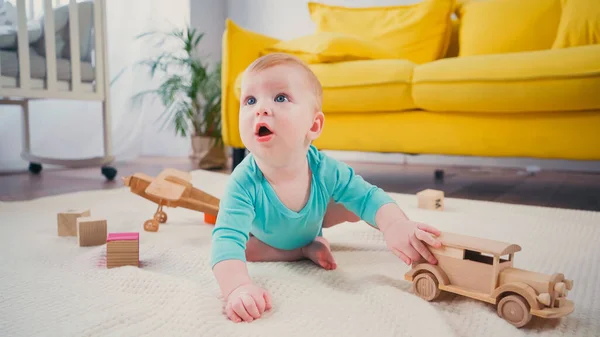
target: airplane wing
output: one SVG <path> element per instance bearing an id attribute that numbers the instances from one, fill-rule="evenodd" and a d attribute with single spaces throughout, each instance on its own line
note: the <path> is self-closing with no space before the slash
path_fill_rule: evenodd
<path id="1" fill-rule="evenodd" d="M 191 182 L 192 178 L 191 174 L 188 172 L 183 171 L 171 168 L 167 168 L 162 171 L 155 179 L 160 180 L 165 179 L 169 177 L 174 177 L 178 179 L 180 179 L 187 182 Z"/>
<path id="2" fill-rule="evenodd" d="M 163 179 L 156 179 L 148 185 L 145 191 L 147 194 L 160 199 L 168 201 L 178 201 L 182 196 L 185 191 L 186 187 Z"/>

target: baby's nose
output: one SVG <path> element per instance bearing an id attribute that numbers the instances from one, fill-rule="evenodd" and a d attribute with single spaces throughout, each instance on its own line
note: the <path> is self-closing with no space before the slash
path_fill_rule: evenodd
<path id="1" fill-rule="evenodd" d="M 271 114 L 271 110 L 268 108 L 261 108 L 257 110 L 256 113 L 257 117 L 259 115 L 269 115 Z"/>

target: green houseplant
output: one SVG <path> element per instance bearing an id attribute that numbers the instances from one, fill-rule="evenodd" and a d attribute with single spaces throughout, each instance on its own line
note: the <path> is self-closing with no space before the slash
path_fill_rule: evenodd
<path id="1" fill-rule="evenodd" d="M 223 142 L 221 136 L 221 67 L 219 62 L 211 68 L 198 54 L 199 50 L 198 46 L 204 34 L 198 32 L 195 28 L 188 27 L 184 29 L 177 29 L 170 32 L 152 32 L 139 35 L 136 39 L 149 38 L 159 38 L 155 45 L 167 50 L 159 54 L 140 61 L 136 65 L 146 67 L 149 71 L 151 78 L 159 78 L 160 83 L 157 88 L 140 92 L 133 96 L 134 105 L 141 103 L 148 96 L 159 99 L 165 108 L 159 119 L 163 121 L 163 127 L 171 126 L 177 135 L 191 138 L 193 153 L 190 157 L 195 161 L 199 168 L 206 169 L 219 169 L 225 167 L 227 159 Z"/>

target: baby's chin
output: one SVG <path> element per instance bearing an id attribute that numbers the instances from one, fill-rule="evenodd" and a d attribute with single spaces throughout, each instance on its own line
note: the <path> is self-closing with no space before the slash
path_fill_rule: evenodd
<path id="1" fill-rule="evenodd" d="M 302 156 L 306 155 L 306 150 L 303 146 L 298 146 L 291 148 L 290 147 L 278 146 L 274 143 L 268 145 L 258 143 L 260 144 L 253 144 L 248 149 L 251 153 L 263 163 L 267 165 L 276 167 L 279 166 L 285 166 L 296 156 Z"/>

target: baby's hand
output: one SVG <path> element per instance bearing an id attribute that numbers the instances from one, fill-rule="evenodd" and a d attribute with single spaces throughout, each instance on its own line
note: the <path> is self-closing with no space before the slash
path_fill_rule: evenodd
<path id="1" fill-rule="evenodd" d="M 431 235 L 440 236 L 440 231 L 433 227 L 428 225 L 406 220 L 405 221 L 397 222 L 387 227 L 383 233 L 388 248 L 408 265 L 419 260 L 423 257 L 431 264 L 436 264 L 437 260 L 422 241 L 432 246 L 437 248 L 441 247 L 441 242 Z"/>
<path id="2" fill-rule="evenodd" d="M 239 287 L 232 291 L 228 297 L 225 312 L 229 319 L 237 323 L 243 321 L 250 322 L 261 317 L 264 312 L 272 308 L 270 294 L 265 290 L 253 284 L 247 284 Z"/>

